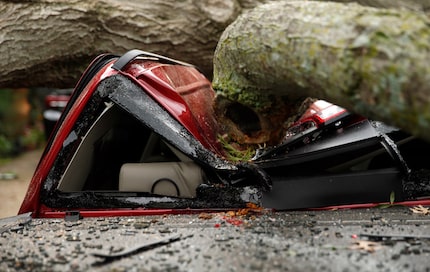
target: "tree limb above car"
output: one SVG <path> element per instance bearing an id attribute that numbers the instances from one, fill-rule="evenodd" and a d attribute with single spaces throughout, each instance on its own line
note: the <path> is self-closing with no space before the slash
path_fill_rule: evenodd
<path id="1" fill-rule="evenodd" d="M 131 49 L 135 48 L 156 53 L 189 62 L 198 66 L 208 78 L 212 76 L 212 61 L 214 49 L 223 30 L 246 8 L 251 8 L 264 0 L 228 1 L 164 1 L 160 0 L 148 1 L 124 1 L 100 0 L 86 1 L 82 0 L 70 1 L 57 1 L 49 0 L 27 1 L 0 1 L 0 53 L 2 60 L 0 71 L 0 87 L 35 87 L 39 86 L 60 87 L 73 87 L 85 69 L 94 57 L 102 53 L 122 54 Z"/>
<path id="2" fill-rule="evenodd" d="M 243 12 L 265 2 L 276 2 L 276 0 L 240 0 L 164 1 L 160 0 L 144 1 L 83 0 L 69 1 L 40 0 L 34 1 L 18 0 L 10 1 L 0 0 L 0 52 L 2 63 L 0 67 L 0 87 L 57 87 L 68 88 L 73 87 L 91 60 L 100 53 L 109 53 L 122 54 L 131 49 L 135 48 L 156 53 L 188 62 L 198 66 L 208 78 L 212 78 L 212 64 L 213 54 L 219 38 L 226 27 Z M 430 5 L 428 1 L 414 0 L 403 1 L 395 0 L 359 0 L 358 3 L 380 7 L 403 7 L 414 10 L 427 11 Z M 341 2 L 349 2 L 352 0 L 337 0 Z"/>
<path id="3" fill-rule="evenodd" d="M 4 88 L 45 86 L 63 88 L 73 87 L 94 56 L 103 53 L 122 54 L 130 49 L 137 48 L 195 64 L 208 78 L 212 78 L 214 52 L 221 34 L 240 14 L 263 3 L 270 2 L 276 7 L 258 19 L 258 27 L 245 35 L 252 33 L 252 40 L 261 41 L 265 51 L 279 41 L 263 25 L 279 27 L 284 21 L 272 20 L 273 16 L 285 10 L 275 8 L 291 1 L 262 0 L 174 1 L 168 2 L 159 0 L 118 2 L 113 0 L 71 1 L 40 0 L 34 1 L 16 0 L 12 1 L 0 1 L 0 52 L 2 59 L 0 70 L 0 87 Z M 369 70 L 367 74 L 376 81 L 384 69 L 377 69 L 378 65 L 386 65 L 382 57 L 397 58 L 413 64 L 410 69 L 397 61 L 394 69 L 400 69 L 398 74 L 408 78 L 409 86 L 388 99 L 382 95 L 377 98 L 373 94 L 348 90 L 355 83 L 370 90 L 371 85 L 381 89 L 381 84 L 399 84 L 400 77 L 382 76 L 378 86 L 366 81 L 357 81 L 357 67 L 347 71 L 336 70 L 336 76 L 330 75 L 329 81 L 320 80 L 318 73 L 311 74 L 313 89 L 305 86 L 310 93 L 300 90 L 302 95 L 319 96 L 365 115 L 394 124 L 420 135 L 428 135 L 427 131 L 420 132 L 422 127 L 428 128 L 426 101 L 428 96 L 424 90 L 428 74 L 422 64 L 427 62 L 427 56 L 421 54 L 429 45 L 426 31 L 428 24 L 424 14 L 429 13 L 430 1 L 410 0 L 406 1 L 394 0 L 359 0 L 353 2 L 380 8 L 401 8 L 402 11 L 366 9 L 358 5 L 345 4 L 352 0 L 336 0 L 343 3 L 345 15 L 312 1 L 298 1 L 315 8 L 311 13 L 297 12 L 293 25 L 280 27 L 297 35 L 297 47 L 287 54 L 291 57 L 306 53 L 306 46 L 318 44 L 305 42 L 306 33 L 301 32 L 308 29 L 305 25 L 325 18 L 340 19 L 331 29 L 336 39 L 356 36 L 355 45 L 365 42 L 366 35 L 357 36 L 358 33 L 351 22 L 342 19 L 361 11 L 373 10 L 361 18 L 369 24 L 361 26 L 367 31 L 371 29 L 372 23 L 385 22 L 390 27 L 390 21 L 383 21 L 390 16 L 411 14 L 415 17 L 422 13 L 421 19 L 414 22 L 404 35 L 392 36 L 378 53 L 372 60 L 371 51 L 362 45 L 345 51 L 322 51 L 323 55 L 315 57 L 321 65 L 324 60 L 329 67 L 339 64 L 348 69 L 358 64 L 350 58 L 350 64 L 339 58 L 354 56 L 360 52 L 368 57 L 369 63 L 378 63 L 375 67 L 376 74 Z M 295 75 L 296 66 L 276 67 L 276 54 L 272 54 L 273 59 L 261 66 L 269 69 L 256 70 L 249 66 L 247 58 L 261 62 L 254 54 L 247 55 L 240 63 L 239 71 L 228 71 L 237 76 L 244 71 L 249 75 L 257 75 L 256 87 L 262 87 L 262 80 L 274 79 L 279 86 L 290 87 L 293 81 L 296 87 L 308 80 L 303 73 Z M 220 48 L 215 54 L 216 69 L 220 69 L 220 60 L 238 54 L 222 40 L 219 46 L 231 52 L 222 53 Z M 246 20 L 240 19 L 226 31 L 230 32 L 247 20 L 251 26 L 257 20 L 251 16 L 257 12 L 247 14 Z M 326 84 L 338 84 L 330 94 Z M 401 43 L 405 46 L 399 53 L 393 49 Z M 311 67 L 311 63 L 303 62 L 301 68 Z M 407 36 L 417 29 L 416 36 Z M 296 23 L 302 26 L 293 31 Z M 276 76 L 284 77 L 278 83 Z M 221 69 L 237 69 L 227 66 Z M 344 90 L 337 93 L 336 88 Z M 286 78 L 283 73 L 290 73 Z"/>
<path id="4" fill-rule="evenodd" d="M 230 99 L 234 104 L 238 102 L 254 110 L 262 121 L 266 115 L 272 116 L 286 107 L 282 106 L 283 100 L 292 101 L 306 97 L 315 97 L 327 100 L 367 117 L 388 123 L 430 140 L 430 48 L 430 20 L 425 13 L 400 9 L 389 9 L 366 7 L 355 4 L 347 4 L 307 1 L 275 2 L 262 5 L 242 15 L 226 29 L 221 37 L 215 52 L 213 85 L 220 96 Z"/>

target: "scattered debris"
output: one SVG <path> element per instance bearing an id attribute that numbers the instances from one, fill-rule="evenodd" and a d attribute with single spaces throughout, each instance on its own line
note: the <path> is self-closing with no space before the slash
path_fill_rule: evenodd
<path id="1" fill-rule="evenodd" d="M 0 219 L 0 236 L 3 232 L 10 231 L 16 231 L 23 228 L 26 225 L 31 222 L 32 218 L 31 216 L 31 212 L 19 215 Z"/>
<path id="2" fill-rule="evenodd" d="M 212 213 L 203 212 L 199 214 L 198 218 L 204 220 L 208 220 L 213 218 L 214 216 L 214 214 Z"/>
<path id="3" fill-rule="evenodd" d="M 413 213 L 425 215 L 429 215 L 430 213 L 430 209 L 429 207 L 425 207 L 421 205 L 417 205 L 419 206 L 415 206 L 409 209 L 413 212 Z"/>
<path id="4" fill-rule="evenodd" d="M 407 206 L 399 206 L 386 210 L 374 209 L 331 211 L 300 211 L 274 212 L 265 210 L 260 214 L 240 215 L 239 208 L 230 213 L 223 211 L 202 213 L 201 217 L 211 219 L 199 219 L 199 214 L 194 214 L 117 217 L 85 217 L 81 220 L 70 222 L 60 218 L 40 219 L 29 216 L 0 220 L 0 227 L 9 227 L 0 236 L 0 271 L 135 271 L 137 267 L 152 271 L 225 271 L 330 271 L 334 263 L 338 271 L 360 270 L 367 271 L 429 271 L 428 255 L 430 242 L 428 217 L 414 215 Z M 145 249 L 143 245 L 181 235 L 178 241 Z M 124 253 L 123 257 L 108 259 L 95 256 L 92 252 L 100 252 L 111 255 Z M 382 218 L 394 223 L 389 226 L 380 222 Z M 233 222 L 243 222 L 240 226 L 231 225 L 227 219 Z M 371 229 L 362 225 L 366 224 L 372 224 Z M 183 240 L 191 233 L 195 236 Z M 217 222 L 220 228 L 213 228 Z M 368 242 L 362 242 L 352 243 L 361 240 Z"/>
<path id="5" fill-rule="evenodd" d="M 65 216 L 65 221 L 73 221 L 71 222 L 77 221 L 81 219 L 82 219 L 82 217 L 79 211 L 66 211 Z"/>
<path id="6" fill-rule="evenodd" d="M 185 238 L 192 237 L 193 235 L 192 234 L 187 236 L 178 235 L 174 235 L 167 237 L 141 245 L 129 249 L 123 250 L 121 247 L 121 250 L 107 253 L 99 252 L 93 252 L 92 255 L 96 257 L 103 258 L 104 258 L 104 262 L 98 264 L 108 263 L 116 259 L 117 259 L 135 254 L 145 250 L 149 250 L 160 246 L 166 245 L 171 243 Z"/>
<path id="7" fill-rule="evenodd" d="M 373 242 L 380 241 L 389 241 L 387 240 L 394 241 L 402 241 L 421 240 L 430 240 L 430 236 L 424 236 L 404 235 L 387 235 L 369 234 L 360 234 L 359 236 L 362 238 L 366 238 L 370 241 L 375 241 Z"/>
<path id="8" fill-rule="evenodd" d="M 382 248 L 382 245 L 380 243 L 371 241 L 361 240 L 359 240 L 354 242 L 350 249 L 355 249 L 367 251 L 367 252 L 372 253 L 381 248 Z"/>
<path id="9" fill-rule="evenodd" d="M 255 214 L 261 214 L 264 210 L 264 208 L 260 207 L 253 203 L 247 203 L 247 208 L 218 213 L 210 213 L 204 212 L 199 214 L 198 218 L 204 220 L 209 220 L 215 218 L 219 218 L 225 222 L 235 226 L 241 226 L 246 222 L 243 220 L 251 219 L 251 220 L 255 219 Z M 221 227 L 221 224 L 217 222 L 214 226 L 217 228 Z"/>

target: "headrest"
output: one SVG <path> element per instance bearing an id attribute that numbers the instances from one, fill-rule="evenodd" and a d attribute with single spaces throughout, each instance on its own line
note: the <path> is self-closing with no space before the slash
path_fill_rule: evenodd
<path id="1" fill-rule="evenodd" d="M 127 163 L 122 165 L 119 176 L 119 191 L 138 192 L 147 192 L 160 195 L 173 196 L 188 198 L 192 198 L 196 196 L 196 189 L 203 181 L 204 174 L 201 168 L 193 162 L 156 162 L 152 163 Z"/>

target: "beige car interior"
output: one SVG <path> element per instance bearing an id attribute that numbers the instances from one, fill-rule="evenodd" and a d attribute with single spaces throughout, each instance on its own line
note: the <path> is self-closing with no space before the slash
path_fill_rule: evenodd
<path id="1" fill-rule="evenodd" d="M 105 191 L 138 192 L 146 192 L 160 195 L 190 198 L 195 197 L 197 188 L 204 180 L 204 173 L 201 168 L 185 155 L 175 148 L 164 141 L 157 134 L 146 128 L 130 115 L 112 103 L 107 103 L 105 109 L 82 139 L 76 151 L 58 185 L 59 190 L 65 192 L 73 192 L 86 190 Z"/>

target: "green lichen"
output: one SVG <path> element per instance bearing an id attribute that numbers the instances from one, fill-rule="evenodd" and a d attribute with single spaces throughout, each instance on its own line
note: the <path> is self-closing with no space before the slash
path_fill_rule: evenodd
<path id="1" fill-rule="evenodd" d="M 217 95 L 222 96 L 230 100 L 235 101 L 251 108 L 258 112 L 263 112 L 272 106 L 273 102 L 271 96 L 261 94 L 261 92 L 253 90 L 246 90 L 239 89 L 232 87 L 226 86 L 226 84 L 221 88 L 222 84 L 215 86 L 214 84 L 214 89 Z"/>
<path id="2" fill-rule="evenodd" d="M 225 135 L 224 136 L 218 135 L 218 139 L 226 154 L 226 159 L 231 161 L 234 162 L 241 162 L 250 161 L 255 154 L 256 147 L 255 145 L 241 144 L 235 142 L 230 138 Z"/>

